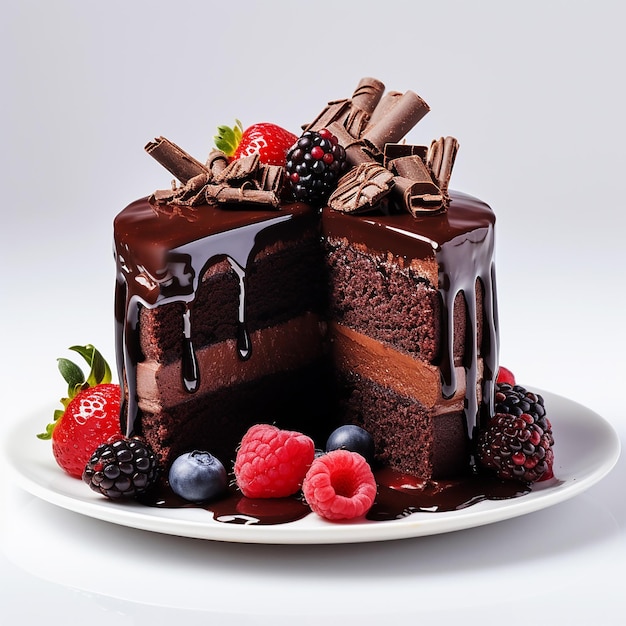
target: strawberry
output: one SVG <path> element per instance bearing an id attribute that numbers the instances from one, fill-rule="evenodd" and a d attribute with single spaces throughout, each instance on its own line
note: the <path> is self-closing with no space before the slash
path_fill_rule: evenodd
<path id="1" fill-rule="evenodd" d="M 41 439 L 51 439 L 53 454 L 59 466 L 73 477 L 81 478 L 86 465 L 95 449 L 102 443 L 114 436 L 121 435 L 120 424 L 120 386 L 111 382 L 111 370 L 101 354 L 91 345 L 75 346 L 69 348 L 82 356 L 90 366 L 90 372 L 86 379 L 79 366 L 66 359 L 58 359 L 59 370 L 68 385 L 68 397 L 60 399 L 64 408 L 54 411 L 54 421 L 48 425 L 45 432 L 36 436 Z"/>
<path id="2" fill-rule="evenodd" d="M 285 166 L 287 151 L 297 142 L 298 137 L 289 131 L 275 124 L 265 122 L 261 123 L 256 123 L 244 130 L 240 121 L 236 120 L 235 127 L 218 126 L 218 134 L 214 138 L 216 147 L 233 160 L 258 153 L 261 162 L 271 165 Z"/>

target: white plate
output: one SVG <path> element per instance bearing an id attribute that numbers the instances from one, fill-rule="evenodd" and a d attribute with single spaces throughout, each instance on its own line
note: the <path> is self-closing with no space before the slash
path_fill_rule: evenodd
<path id="1" fill-rule="evenodd" d="M 20 486 L 37 497 L 56 505 L 87 516 L 133 528 L 180 536 L 231 542 L 274 544 L 320 544 L 370 542 L 439 534 L 483 525 L 523 515 L 551 506 L 578 495 L 600 480 L 613 468 L 620 454 L 620 441 L 612 426 L 591 410 L 565 398 L 542 391 L 555 436 L 555 480 L 538 483 L 529 494 L 511 500 L 482 502 L 460 511 L 433 513 L 414 513 L 402 519 L 382 522 L 361 521 L 348 523 L 331 523 L 311 514 L 298 521 L 274 526 L 237 525 L 217 522 L 204 509 L 165 509 L 142 506 L 134 502 L 112 502 L 96 494 L 80 481 L 68 476 L 58 468 L 52 456 L 50 444 L 35 438 L 49 413 L 47 409 L 26 417 L 15 425 L 5 439 L 3 453 Z"/>

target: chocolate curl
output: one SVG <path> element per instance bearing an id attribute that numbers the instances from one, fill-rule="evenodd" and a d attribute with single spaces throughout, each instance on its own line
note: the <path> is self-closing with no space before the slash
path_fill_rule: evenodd
<path id="1" fill-rule="evenodd" d="M 404 137 L 426 114 L 429 110 L 428 105 L 415 92 L 408 91 L 398 98 L 390 110 L 385 112 L 381 119 L 374 125 L 370 125 L 360 138 L 369 142 L 375 146 L 382 152 L 386 143 L 396 143 Z"/>
<path id="2" fill-rule="evenodd" d="M 275 165 L 261 164 L 258 177 L 259 185 L 262 190 L 273 192 L 278 198 L 281 189 L 284 177 L 284 167 Z"/>
<path id="3" fill-rule="evenodd" d="M 232 187 L 222 184 L 223 185 L 210 184 L 205 187 L 205 199 L 208 204 L 249 204 L 262 205 L 275 208 L 279 208 L 280 204 L 280 199 L 276 193 L 257 188 L 252 181 L 247 181 L 240 187 Z"/>
<path id="4" fill-rule="evenodd" d="M 346 152 L 346 159 L 349 165 L 356 166 L 365 163 L 375 162 L 380 155 L 376 147 L 358 139 L 354 138 L 342 124 L 338 122 L 334 122 L 327 126 L 328 130 L 336 136 L 340 145 L 343 146 Z"/>
<path id="5" fill-rule="evenodd" d="M 393 185 L 393 174 L 385 168 L 373 162 L 363 163 L 352 169 L 339 180 L 336 189 L 329 198 L 328 205 L 332 209 L 346 213 L 355 213 L 370 210 L 380 202 L 390 191 Z"/>
<path id="6" fill-rule="evenodd" d="M 304 131 L 318 131 L 324 128 L 327 128 L 334 122 L 345 119 L 349 112 L 351 105 L 350 101 L 346 99 L 334 101 L 329 102 L 322 112 L 310 123 L 302 127 Z"/>
<path id="7" fill-rule="evenodd" d="M 385 145 L 383 165 L 388 168 L 390 162 L 401 157 L 412 156 L 414 155 L 420 157 L 425 164 L 427 160 L 428 146 L 402 143 L 389 143 Z"/>
<path id="8" fill-rule="evenodd" d="M 217 149 L 213 149 L 210 153 L 207 159 L 206 163 L 206 167 L 211 173 L 213 177 L 217 176 L 227 167 L 229 163 L 229 159 L 226 154 L 222 151 Z"/>
<path id="9" fill-rule="evenodd" d="M 183 206 L 196 206 L 204 202 L 204 187 L 207 183 L 209 179 L 209 174 L 203 173 L 190 179 L 184 186 L 167 190 L 158 190 L 154 192 L 150 198 L 151 203 L 159 205 L 174 203 Z"/>
<path id="10" fill-rule="evenodd" d="M 259 155 L 254 154 L 230 162 L 205 188 L 205 201 L 209 204 L 254 204 L 277 208 L 280 206 L 280 191 L 284 168 L 261 163 Z"/>
<path id="11" fill-rule="evenodd" d="M 231 185 L 235 185 L 256 176 L 259 168 L 260 158 L 258 153 L 250 155 L 232 161 L 220 172 L 214 177 L 214 182 L 218 184 L 227 182 Z"/>
<path id="12" fill-rule="evenodd" d="M 369 124 L 373 127 L 375 125 L 388 114 L 395 105 L 398 99 L 402 97 L 402 92 L 396 91 L 390 91 L 384 95 L 371 115 Z"/>
<path id="13" fill-rule="evenodd" d="M 385 85 L 377 79 L 369 77 L 365 77 L 360 80 L 351 98 L 352 106 L 361 110 L 369 116 L 372 114 L 382 97 L 385 89 Z"/>
<path id="14" fill-rule="evenodd" d="M 209 172 L 204 165 L 195 159 L 174 143 L 163 137 L 158 137 L 153 142 L 149 142 L 145 147 L 145 150 L 181 182 L 185 184 L 192 178 L 200 174 Z"/>
<path id="15" fill-rule="evenodd" d="M 415 218 L 422 213 L 430 213 L 439 211 L 444 208 L 444 198 L 440 190 L 433 180 L 431 174 L 423 160 L 417 154 L 398 158 L 390 161 L 389 166 L 392 172 L 396 174 L 393 191 Z"/>
<path id="16" fill-rule="evenodd" d="M 427 164 L 439 186 L 444 197 L 447 198 L 449 182 L 456 157 L 459 147 L 458 141 L 453 137 L 448 136 L 432 142 L 427 157 Z"/>

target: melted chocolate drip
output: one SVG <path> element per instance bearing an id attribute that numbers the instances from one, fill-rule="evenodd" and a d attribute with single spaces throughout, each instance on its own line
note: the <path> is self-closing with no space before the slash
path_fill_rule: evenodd
<path id="1" fill-rule="evenodd" d="M 378 492 L 375 502 L 366 516 L 366 520 L 378 522 L 397 520 L 416 512 L 430 513 L 460 510 L 486 500 L 501 500 L 519 497 L 531 491 L 529 486 L 513 481 L 502 481 L 492 477 L 473 474 L 459 480 L 422 482 L 415 478 L 389 470 L 380 470 L 375 474 L 378 485 Z M 140 497 L 139 501 L 144 505 L 162 508 L 202 508 L 210 512 L 216 521 L 229 524 L 274 525 L 297 521 L 312 512 L 299 494 L 288 498 L 272 499 L 252 499 L 244 497 L 239 491 L 232 489 L 222 498 L 210 503 L 198 504 L 186 502 L 171 492 L 168 486 L 164 485 L 156 490 Z"/>

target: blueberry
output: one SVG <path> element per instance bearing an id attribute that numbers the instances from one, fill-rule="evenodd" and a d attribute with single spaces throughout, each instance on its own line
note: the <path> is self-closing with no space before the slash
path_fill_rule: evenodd
<path id="1" fill-rule="evenodd" d="M 179 456 L 172 464 L 169 471 L 169 481 L 171 489 L 179 496 L 187 501 L 199 503 L 212 499 L 226 490 L 228 483 L 227 473 L 222 463 L 210 453 L 201 451 L 193 451 Z"/>
<path id="2" fill-rule="evenodd" d="M 344 425 L 332 432 L 327 441 L 326 446 L 326 453 L 338 449 L 344 449 L 361 454 L 371 465 L 374 459 L 374 443 L 370 434 L 364 429 L 355 425 Z"/>

